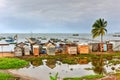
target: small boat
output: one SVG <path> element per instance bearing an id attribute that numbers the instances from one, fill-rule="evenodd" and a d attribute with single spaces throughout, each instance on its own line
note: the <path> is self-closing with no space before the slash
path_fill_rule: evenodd
<path id="1" fill-rule="evenodd" d="M 15 38 L 9 37 L 8 37 L 4 40 L 10 44 L 15 44 L 16 43 L 14 39 Z"/>
<path id="2" fill-rule="evenodd" d="M 73 36 L 79 36 L 79 34 L 73 34 Z"/>

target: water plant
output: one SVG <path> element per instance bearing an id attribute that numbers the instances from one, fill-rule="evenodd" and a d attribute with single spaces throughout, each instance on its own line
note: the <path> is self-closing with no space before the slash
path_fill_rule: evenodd
<path id="1" fill-rule="evenodd" d="M 55 76 L 50 76 L 50 80 L 57 80 L 58 75 L 58 71 Z"/>

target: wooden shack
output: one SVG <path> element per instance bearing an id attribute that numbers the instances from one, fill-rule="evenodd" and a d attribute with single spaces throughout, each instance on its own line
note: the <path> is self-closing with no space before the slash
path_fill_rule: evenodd
<path id="1" fill-rule="evenodd" d="M 14 52 L 15 56 L 19 56 L 18 57 L 23 55 L 23 49 L 21 47 L 17 46 L 14 48 Z"/>
<path id="2" fill-rule="evenodd" d="M 99 43 L 99 51 L 106 52 L 107 50 L 107 44 L 105 43 Z"/>
<path id="3" fill-rule="evenodd" d="M 48 43 L 46 47 L 47 53 L 49 55 L 55 55 L 55 45 L 51 43 Z"/>
<path id="4" fill-rule="evenodd" d="M 93 43 L 91 44 L 92 46 L 92 52 L 99 52 L 100 50 L 100 48 L 99 43 Z"/>
<path id="5" fill-rule="evenodd" d="M 113 44 L 109 44 L 111 43 L 107 44 L 107 51 L 109 52 L 113 52 Z"/>
<path id="6" fill-rule="evenodd" d="M 77 54 L 77 47 L 75 46 L 69 46 L 67 47 L 68 53 L 69 54 Z"/>
<path id="7" fill-rule="evenodd" d="M 89 45 L 78 45 L 78 53 L 81 54 L 88 54 L 89 52 Z"/>
<path id="8" fill-rule="evenodd" d="M 60 44 L 61 49 L 61 53 L 64 54 L 66 54 L 66 45 L 64 44 Z"/>
<path id="9" fill-rule="evenodd" d="M 33 44 L 33 55 L 38 56 L 39 54 L 39 45 L 35 44 L 34 46 Z"/>
<path id="10" fill-rule="evenodd" d="M 25 45 L 24 48 L 24 55 L 30 55 L 30 50 L 29 46 Z"/>

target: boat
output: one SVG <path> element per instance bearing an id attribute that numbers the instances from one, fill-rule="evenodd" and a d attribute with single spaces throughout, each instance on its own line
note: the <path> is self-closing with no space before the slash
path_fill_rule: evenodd
<path id="1" fill-rule="evenodd" d="M 73 36 L 79 36 L 79 34 L 73 34 Z"/>
<path id="2" fill-rule="evenodd" d="M 14 38 L 10 37 L 8 37 L 4 40 L 10 44 L 15 44 L 16 43 Z"/>

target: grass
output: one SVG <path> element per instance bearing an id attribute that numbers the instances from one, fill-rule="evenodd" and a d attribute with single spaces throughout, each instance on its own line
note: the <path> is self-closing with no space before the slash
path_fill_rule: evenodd
<path id="1" fill-rule="evenodd" d="M 24 60 L 22 60 L 15 58 L 0 58 L 0 69 L 14 69 L 24 67 L 28 65 L 28 62 Z"/>
<path id="2" fill-rule="evenodd" d="M 13 76 L 12 75 L 5 73 L 1 73 L 0 71 L 0 80 L 9 80 L 11 78 L 12 80 Z"/>
<path id="3" fill-rule="evenodd" d="M 79 77 L 71 78 L 65 78 L 62 80 L 91 80 L 101 78 L 104 76 L 102 75 L 88 75 L 86 76 Z"/>

